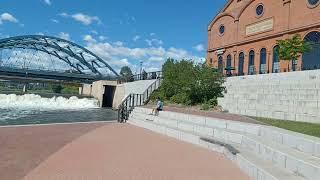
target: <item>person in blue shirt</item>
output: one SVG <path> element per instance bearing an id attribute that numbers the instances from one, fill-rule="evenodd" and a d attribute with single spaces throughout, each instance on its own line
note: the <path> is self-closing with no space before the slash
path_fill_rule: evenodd
<path id="1" fill-rule="evenodd" d="M 161 97 L 157 97 L 156 102 L 157 103 L 156 107 L 152 110 L 152 114 L 155 114 L 153 115 L 158 116 L 160 111 L 163 111 L 163 103 L 160 98 Z"/>

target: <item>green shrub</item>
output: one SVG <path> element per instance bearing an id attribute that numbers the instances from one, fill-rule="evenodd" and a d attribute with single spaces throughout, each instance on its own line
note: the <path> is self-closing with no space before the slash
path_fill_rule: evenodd
<path id="1" fill-rule="evenodd" d="M 70 86 L 67 85 L 63 86 L 63 88 L 62 93 L 65 94 L 78 94 L 79 92 L 79 87 L 75 86 Z"/>
<path id="2" fill-rule="evenodd" d="M 207 102 L 210 107 L 210 108 L 214 108 L 214 107 L 218 106 L 218 101 L 215 97 L 215 99 L 211 99 Z"/>
<path id="3" fill-rule="evenodd" d="M 62 93 L 63 87 L 60 85 L 52 85 L 52 90 L 54 93 L 58 93 L 58 94 Z"/>
<path id="4" fill-rule="evenodd" d="M 201 110 L 208 111 L 210 109 L 210 105 L 206 103 L 205 103 L 201 105 Z"/>
<path id="5" fill-rule="evenodd" d="M 169 101 L 179 104 L 188 105 L 206 104 L 210 107 L 213 107 L 217 105 L 217 98 L 223 96 L 222 92 L 226 89 L 222 86 L 224 82 L 224 76 L 216 70 L 209 67 L 205 65 L 195 65 L 192 61 L 186 60 L 177 61 L 173 59 L 168 59 L 164 64 L 162 69 L 164 78 L 161 88 L 156 92 L 154 93 L 153 98 L 158 96 L 162 98 L 162 100 Z"/>
<path id="6" fill-rule="evenodd" d="M 186 93 L 179 93 L 175 95 L 170 98 L 170 101 L 174 103 L 179 104 L 189 105 L 191 104 L 191 100 L 190 99 Z"/>
<path id="7" fill-rule="evenodd" d="M 151 101 L 154 102 L 155 102 L 157 97 L 160 97 L 161 100 L 165 100 L 164 96 L 162 92 L 163 91 L 157 90 L 153 92 L 150 98 Z"/>

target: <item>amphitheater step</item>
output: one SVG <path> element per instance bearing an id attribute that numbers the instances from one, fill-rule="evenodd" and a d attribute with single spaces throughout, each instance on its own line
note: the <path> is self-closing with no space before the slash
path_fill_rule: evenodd
<path id="1" fill-rule="evenodd" d="M 131 118 L 129 122 L 134 125 L 142 127 L 153 131 L 159 133 L 190 143 L 197 145 L 222 153 L 227 157 L 233 161 L 245 172 L 251 177 L 255 180 L 265 179 L 276 180 L 307 180 L 299 176 L 291 173 L 284 169 L 277 167 L 273 166 L 271 161 L 262 160 L 257 156 L 249 151 L 245 150 L 245 149 L 238 145 L 233 143 L 227 144 L 232 147 L 236 147 L 237 151 L 235 154 L 231 152 L 225 148 L 226 144 L 222 146 L 205 141 L 201 141 L 201 135 L 189 131 L 185 131 L 180 129 L 167 126 L 167 125 L 145 120 Z M 212 141 L 219 142 L 223 142 L 218 139 L 212 139 Z M 210 139 L 207 136 L 206 139 Z"/>
<path id="2" fill-rule="evenodd" d="M 257 136 L 261 136 L 266 139 L 270 140 L 291 148 L 294 150 L 303 152 L 311 155 L 320 158 L 320 138 L 318 138 L 282 129 L 274 127 L 233 121 L 224 120 L 220 119 L 197 116 L 191 115 L 172 112 L 161 112 L 159 117 L 147 115 L 153 110 L 145 108 L 136 108 L 132 114 L 133 116 L 137 113 L 138 118 L 149 119 L 170 125 L 174 127 L 178 127 L 178 125 L 184 128 L 190 128 L 186 130 L 193 130 L 196 132 L 204 132 L 209 135 L 213 135 L 213 128 L 218 129 L 226 129 L 230 132 L 237 133 L 246 133 L 251 134 Z"/>
<path id="3" fill-rule="evenodd" d="M 156 117 L 154 122 L 160 125 L 164 125 L 169 127 L 183 131 L 187 131 L 191 133 L 196 134 L 211 136 L 215 138 L 223 140 L 226 143 L 233 143 L 237 144 L 246 149 L 250 150 L 258 156 L 265 160 L 269 160 L 276 166 L 287 169 L 289 171 L 300 174 L 313 180 L 316 177 L 320 177 L 320 158 L 299 151 L 290 147 L 271 141 L 266 138 L 244 132 L 241 132 L 228 129 L 214 128 L 205 129 L 204 125 L 202 128 L 197 124 L 188 121 L 180 122 L 176 120 L 164 119 L 160 117 Z M 134 112 L 133 116 L 134 118 L 143 119 L 148 118 L 148 115 L 142 115 L 140 116 Z M 150 119 L 155 116 L 151 116 Z"/>
<path id="4" fill-rule="evenodd" d="M 258 157 L 263 161 L 267 161 L 276 167 L 285 169 L 289 172 L 305 177 L 310 180 L 317 180 L 320 175 L 320 143 L 319 138 L 313 138 L 296 133 L 267 126 L 249 124 L 215 119 L 170 112 L 161 112 L 159 117 L 147 115 L 152 110 L 143 108 L 137 108 L 131 115 L 131 119 L 147 120 L 154 125 L 153 129 L 160 127 L 160 133 L 167 133 L 170 137 L 181 138 L 186 137 L 195 141 L 197 141 L 194 136 L 209 137 L 227 144 L 233 144 L 245 150 L 250 150 L 250 153 Z M 170 128 L 168 132 L 162 127 Z M 178 133 L 181 132 L 187 132 L 189 136 L 184 133 Z"/>

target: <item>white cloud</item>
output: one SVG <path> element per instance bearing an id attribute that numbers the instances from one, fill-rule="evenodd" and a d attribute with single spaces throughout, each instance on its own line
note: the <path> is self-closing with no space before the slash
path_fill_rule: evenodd
<path id="1" fill-rule="evenodd" d="M 98 35 L 98 32 L 94 30 L 91 30 L 90 32 L 95 35 Z"/>
<path id="2" fill-rule="evenodd" d="M 96 42 L 96 40 L 90 35 L 85 35 L 83 39 L 84 41 L 89 42 Z"/>
<path id="3" fill-rule="evenodd" d="M 183 49 L 177 48 L 172 47 L 167 49 L 162 47 L 158 47 L 152 46 L 144 48 L 131 48 L 124 46 L 124 44 L 120 42 L 99 42 L 95 40 L 93 41 L 87 41 L 86 47 L 93 52 L 110 64 L 113 68 L 118 70 L 124 65 L 128 65 L 133 68 L 137 66 L 142 59 L 143 63 L 143 67 L 148 71 L 155 70 L 159 70 L 162 66 L 166 59 L 170 57 L 178 60 L 183 59 L 194 59 L 195 64 L 203 60 L 202 58 L 195 56 L 191 54 L 187 51 Z"/>
<path id="4" fill-rule="evenodd" d="M 47 5 L 51 5 L 51 1 L 49 0 L 44 0 L 44 1 Z"/>
<path id="5" fill-rule="evenodd" d="M 79 22 L 83 24 L 84 25 L 90 25 L 95 22 L 99 24 L 101 24 L 102 23 L 99 17 L 95 16 L 90 16 L 82 13 L 78 13 L 71 15 L 68 14 L 68 13 L 62 12 L 64 13 L 60 13 L 59 15 L 66 18 L 70 18 L 69 17 L 74 19 L 74 20 Z"/>
<path id="6" fill-rule="evenodd" d="M 154 39 L 156 38 L 152 39 L 147 39 L 145 40 L 149 46 L 159 46 L 163 45 L 163 41 L 158 39 Z"/>
<path id="7" fill-rule="evenodd" d="M 100 41 L 106 41 L 104 40 L 108 39 L 108 37 L 100 35 L 99 38 Z"/>
<path id="8" fill-rule="evenodd" d="M 67 18 L 65 17 L 69 17 L 69 15 L 67 13 L 63 12 L 59 14 L 59 16 L 63 17 Z"/>
<path id="9" fill-rule="evenodd" d="M 113 43 L 115 46 L 123 46 L 124 44 L 124 43 L 120 41 L 117 41 Z"/>
<path id="10" fill-rule="evenodd" d="M 130 64 L 132 63 L 129 63 L 128 59 L 124 58 L 125 59 L 116 60 L 112 60 L 111 63 L 112 64 L 119 67 L 128 66 L 132 65 Z"/>
<path id="11" fill-rule="evenodd" d="M 193 47 L 193 48 L 198 51 L 201 52 L 205 50 L 205 48 L 203 44 L 199 44 Z"/>
<path id="12" fill-rule="evenodd" d="M 59 23 L 60 22 L 56 19 L 51 19 L 51 21 L 55 23 Z"/>
<path id="13" fill-rule="evenodd" d="M 141 37 L 139 35 L 135 35 L 137 36 L 134 36 L 132 40 L 135 42 L 139 40 Z"/>
<path id="14" fill-rule="evenodd" d="M 8 21 L 8 22 L 17 23 L 19 22 L 18 19 L 17 19 L 12 15 L 8 13 L 4 13 L 0 15 L 0 24 L 3 24 L 3 22 Z"/>
<path id="15" fill-rule="evenodd" d="M 75 19 L 75 20 L 80 22 L 84 24 L 85 25 L 90 25 L 93 21 L 97 21 L 99 24 L 100 20 L 97 16 L 90 16 L 80 13 L 78 13 L 71 16 Z"/>
<path id="16" fill-rule="evenodd" d="M 165 60 L 164 57 L 159 57 L 153 56 L 148 59 L 150 61 L 159 62 L 163 62 Z"/>
<path id="17" fill-rule="evenodd" d="M 70 40 L 71 39 L 69 34 L 64 32 L 60 32 L 58 35 L 61 39 Z"/>
<path id="18" fill-rule="evenodd" d="M 157 34 L 155 33 L 150 33 L 150 36 L 155 36 Z"/>

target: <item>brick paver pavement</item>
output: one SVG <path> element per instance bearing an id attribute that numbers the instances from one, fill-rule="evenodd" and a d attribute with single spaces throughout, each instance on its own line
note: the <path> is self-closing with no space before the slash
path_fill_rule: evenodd
<path id="1" fill-rule="evenodd" d="M 110 124 L 94 130 L 87 134 L 70 143 L 54 154 L 27 175 L 23 180 L 248 180 L 249 178 L 235 165 L 230 161 L 221 155 L 217 153 L 158 134 L 152 132 L 144 129 L 132 126 L 128 124 Z"/>
<path id="2" fill-rule="evenodd" d="M 104 123 L 83 123 L 79 124 L 65 124 L 53 125 L 31 126 L 0 127 L 0 180 L 20 180 L 30 171 L 36 167 L 49 156 L 57 151 L 64 146 L 80 136 L 88 132 L 106 124 Z"/>

